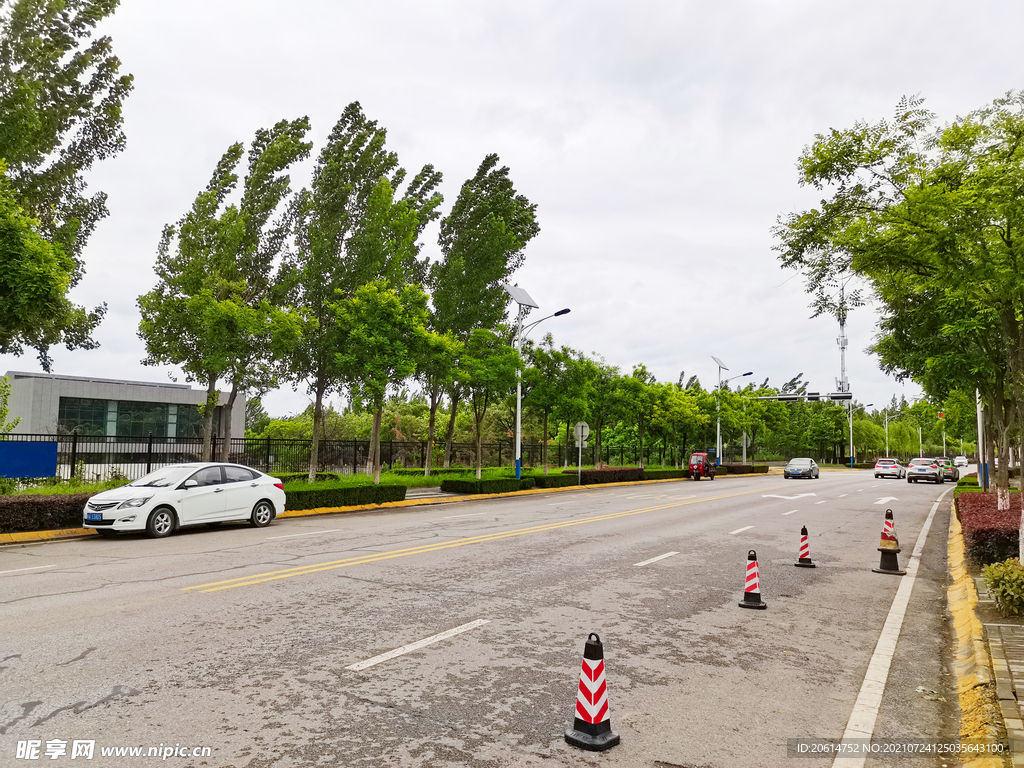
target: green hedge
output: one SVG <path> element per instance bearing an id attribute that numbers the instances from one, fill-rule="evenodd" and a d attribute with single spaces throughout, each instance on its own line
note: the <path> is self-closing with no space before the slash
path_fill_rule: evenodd
<path id="1" fill-rule="evenodd" d="M 684 478 L 689 478 L 689 469 L 683 469 L 679 470 L 673 469 L 644 469 L 642 479 L 647 480 L 676 479 Z"/>
<path id="2" fill-rule="evenodd" d="M 285 472 L 275 473 L 271 472 L 267 474 L 280 480 L 284 483 L 299 481 L 304 482 L 308 480 L 308 472 Z M 316 472 L 316 482 L 333 481 L 340 480 L 342 476 L 337 472 Z"/>
<path id="3" fill-rule="evenodd" d="M 0 534 L 72 528 L 81 528 L 83 524 L 83 512 L 85 503 L 94 494 L 80 494 L 0 496 Z"/>
<path id="4" fill-rule="evenodd" d="M 408 488 L 403 485 L 368 485 L 350 487 L 303 490 L 286 490 L 286 510 L 291 511 L 385 503 L 404 500 Z"/>
<path id="5" fill-rule="evenodd" d="M 579 474 L 582 485 L 589 485 L 620 482 L 638 481 L 643 479 L 643 470 L 636 468 L 614 468 L 598 470 L 584 470 Z M 571 474 L 576 477 L 577 471 L 564 470 L 564 474 Z"/>
<path id="6" fill-rule="evenodd" d="M 534 481 L 537 488 L 552 488 L 576 486 L 578 483 L 576 475 L 552 474 L 548 475 L 534 475 L 528 476 Z"/>
<path id="7" fill-rule="evenodd" d="M 468 468 L 435 468 L 431 468 L 430 476 L 460 475 L 475 474 L 475 470 Z M 400 476 L 424 476 L 424 468 L 417 469 L 413 468 L 400 468 L 391 470 L 390 473 Z"/>
<path id="8" fill-rule="evenodd" d="M 481 494 L 506 493 L 529 489 L 535 487 L 535 477 L 524 477 L 520 479 L 513 478 L 484 480 L 463 480 L 449 479 L 443 480 L 440 487 L 443 492 L 463 494 Z"/>

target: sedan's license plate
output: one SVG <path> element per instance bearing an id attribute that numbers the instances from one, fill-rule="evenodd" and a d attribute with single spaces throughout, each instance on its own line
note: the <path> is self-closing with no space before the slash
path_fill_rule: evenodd
<path id="1" fill-rule="evenodd" d="M 103 517 L 102 513 L 86 513 L 86 521 L 102 521 Z"/>

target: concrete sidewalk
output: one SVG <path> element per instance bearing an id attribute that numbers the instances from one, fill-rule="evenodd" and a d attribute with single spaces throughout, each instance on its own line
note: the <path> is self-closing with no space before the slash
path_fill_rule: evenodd
<path id="1" fill-rule="evenodd" d="M 992 662 L 996 692 L 1014 767 L 1024 768 L 1024 717 L 1021 706 L 1021 700 L 1024 696 L 1024 625 L 991 622 L 982 620 Z M 974 581 L 978 596 L 979 606 L 995 607 L 995 601 L 987 591 L 983 577 L 975 577 Z"/>

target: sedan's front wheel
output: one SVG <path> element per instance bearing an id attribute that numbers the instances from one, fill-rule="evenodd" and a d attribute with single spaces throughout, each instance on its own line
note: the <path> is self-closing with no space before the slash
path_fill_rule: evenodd
<path id="1" fill-rule="evenodd" d="M 250 519 L 250 524 L 255 527 L 262 528 L 268 526 L 274 516 L 274 509 L 272 504 L 268 501 L 262 500 L 254 506 Z"/>
<path id="2" fill-rule="evenodd" d="M 169 536 L 173 531 L 175 523 L 175 517 L 173 512 L 170 508 L 164 507 L 153 510 L 148 519 L 146 529 L 149 536 L 155 538 L 161 538 Z"/>

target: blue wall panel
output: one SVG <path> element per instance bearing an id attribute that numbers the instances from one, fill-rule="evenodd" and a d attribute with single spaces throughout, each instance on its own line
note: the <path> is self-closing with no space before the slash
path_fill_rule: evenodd
<path id="1" fill-rule="evenodd" d="M 57 459 L 57 442 L 40 443 L 0 441 L 0 478 L 52 477 L 56 475 Z"/>

